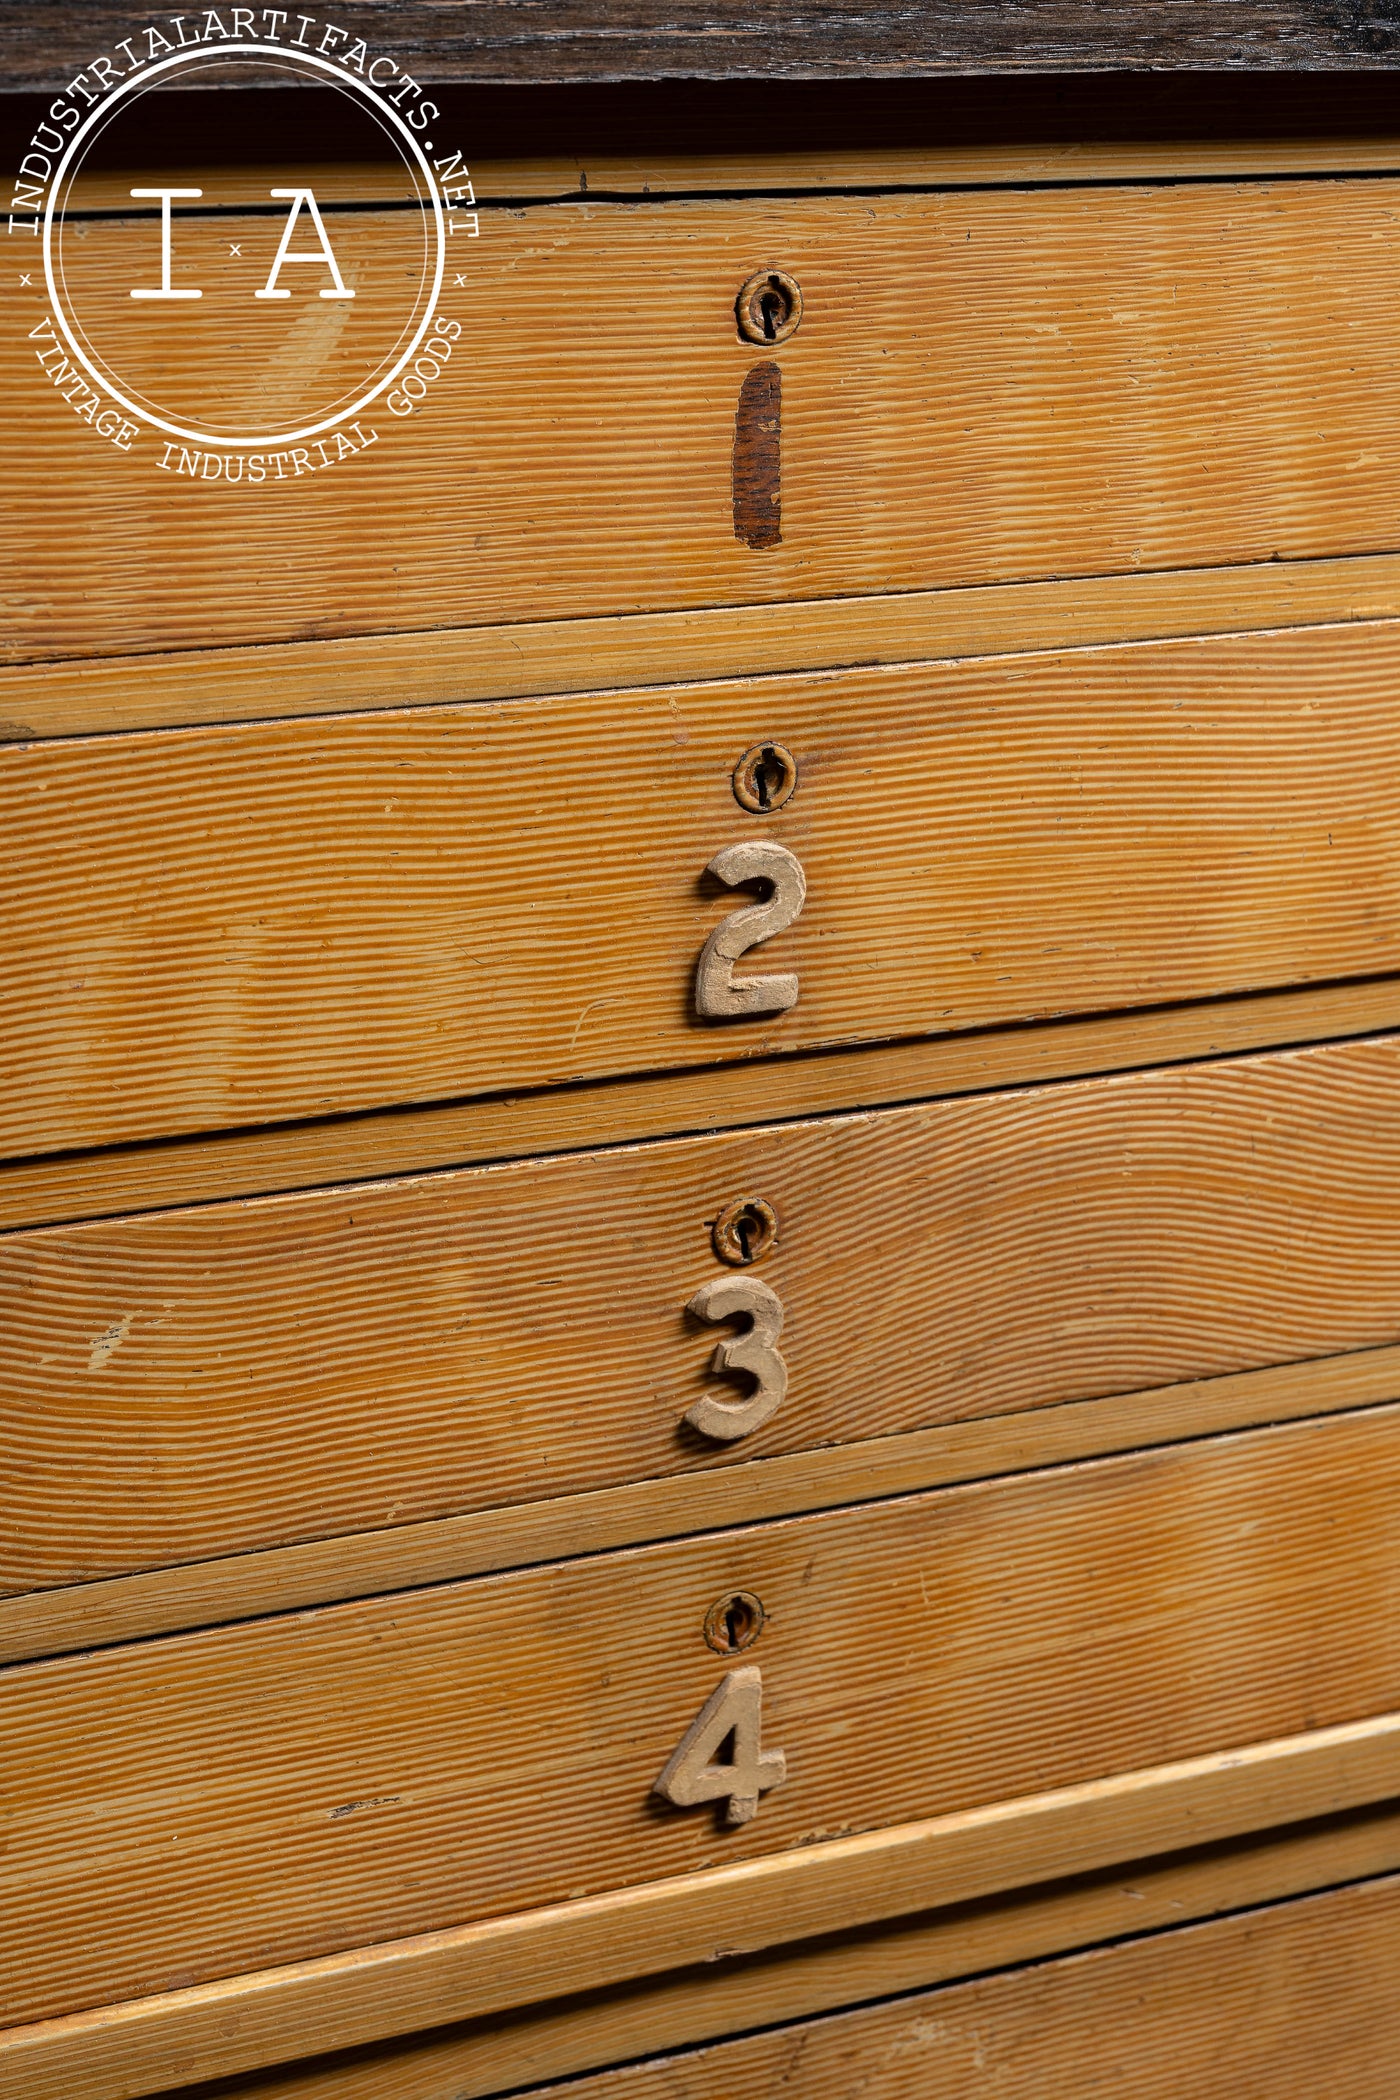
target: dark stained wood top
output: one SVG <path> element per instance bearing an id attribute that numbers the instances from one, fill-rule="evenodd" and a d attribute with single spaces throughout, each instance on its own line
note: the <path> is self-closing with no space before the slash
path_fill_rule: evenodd
<path id="1" fill-rule="evenodd" d="M 335 9 L 315 11 L 396 58 L 421 81 L 546 82 L 696 78 L 804 79 L 1139 69 L 1351 70 L 1400 64 L 1400 11 L 1393 0 L 922 0 L 600 0 L 339 0 Z M 7 90 L 58 90 L 84 62 L 148 19 L 123 5 L 72 5 L 70 0 L 0 0 L 0 75 Z"/>

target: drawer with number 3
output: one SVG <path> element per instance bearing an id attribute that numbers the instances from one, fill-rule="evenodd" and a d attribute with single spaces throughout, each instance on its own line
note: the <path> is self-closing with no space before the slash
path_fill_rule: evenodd
<path id="1" fill-rule="evenodd" d="M 0 1429 L 7 1451 L 0 1589 L 9 1593 L 704 1472 L 757 1459 L 1391 1344 L 1400 1337 L 1400 1038 L 1392 1037 L 432 1175 L 9 1234 L 0 1241 Z"/>

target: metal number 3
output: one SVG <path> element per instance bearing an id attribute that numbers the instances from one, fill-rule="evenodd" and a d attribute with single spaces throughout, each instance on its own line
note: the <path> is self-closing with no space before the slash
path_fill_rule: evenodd
<path id="1" fill-rule="evenodd" d="M 712 931 L 701 952 L 695 973 L 694 999 L 697 1012 L 706 1018 L 783 1012 L 796 1004 L 799 994 L 799 978 L 792 972 L 733 978 L 733 965 L 742 955 L 790 926 L 802 910 L 807 889 L 801 864 L 789 850 L 773 841 L 748 841 L 726 847 L 711 860 L 706 871 L 729 887 L 763 881 L 771 886 L 768 899 L 730 912 Z"/>
<path id="2" fill-rule="evenodd" d="M 788 1368 L 776 1346 L 783 1327 L 784 1309 L 774 1290 L 755 1277 L 732 1276 L 713 1279 L 690 1299 L 687 1310 L 706 1322 L 719 1322 L 739 1316 L 749 1317 L 748 1331 L 717 1343 L 710 1364 L 715 1373 L 746 1372 L 756 1383 L 747 1399 L 730 1401 L 707 1394 L 686 1411 L 685 1420 L 707 1437 L 727 1441 L 746 1436 L 766 1422 L 782 1402 L 788 1385 Z"/>

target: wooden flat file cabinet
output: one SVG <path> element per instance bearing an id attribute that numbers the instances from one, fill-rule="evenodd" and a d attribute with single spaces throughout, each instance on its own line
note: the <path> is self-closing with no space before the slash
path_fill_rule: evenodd
<path id="1" fill-rule="evenodd" d="M 0 2084 L 2 2100 L 546 2100 L 847 2100 L 1389 2100 L 1400 2039 L 1400 779 L 1400 183 L 1393 115 L 1365 80 L 842 80 L 496 84 L 405 8 L 439 123 L 475 133 L 470 261 L 441 293 L 433 384 L 306 477 L 133 460 L 58 386 L 42 313 L 6 333 L 0 769 Z M 407 209 L 383 151 L 340 143 L 332 90 L 212 82 L 183 87 L 95 170 L 63 236 L 89 333 L 207 420 L 216 351 L 274 402 L 288 372 L 209 307 L 179 323 L 129 299 L 129 256 L 194 192 L 179 266 L 206 278 L 266 238 L 288 148 L 354 296 L 378 297 Z M 301 296 L 284 320 L 302 378 L 335 374 L 355 323 Z M 22 149 L 53 82 L 19 43 L 11 128 Z"/>

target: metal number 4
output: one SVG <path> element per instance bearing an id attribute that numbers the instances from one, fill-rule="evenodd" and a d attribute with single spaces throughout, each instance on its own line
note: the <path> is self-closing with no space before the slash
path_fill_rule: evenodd
<path id="1" fill-rule="evenodd" d="M 774 841 L 739 842 L 720 851 L 706 869 L 729 887 L 765 881 L 772 892 L 766 900 L 732 911 L 715 927 L 705 943 L 695 969 L 694 998 L 697 1013 L 707 1017 L 757 1015 L 785 1011 L 798 1003 L 799 978 L 792 972 L 733 978 L 733 964 L 744 954 L 790 926 L 801 912 L 806 896 L 805 874 L 795 855 Z"/>
<path id="2" fill-rule="evenodd" d="M 713 1279 L 691 1298 L 686 1310 L 706 1322 L 718 1322 L 738 1316 L 749 1317 L 748 1332 L 719 1341 L 712 1354 L 711 1367 L 716 1373 L 745 1372 L 755 1380 L 754 1390 L 746 1399 L 726 1400 L 707 1393 L 686 1411 L 685 1421 L 711 1439 L 730 1441 L 752 1433 L 771 1417 L 785 1397 L 789 1370 L 776 1345 L 783 1329 L 784 1309 L 775 1291 L 755 1277 L 731 1276 Z"/>
<path id="3" fill-rule="evenodd" d="M 653 1791 L 677 1806 L 686 1807 L 727 1800 L 726 1822 L 735 1828 L 753 1819 L 763 1793 L 783 1783 L 786 1777 L 785 1753 L 761 1749 L 761 1672 L 757 1666 L 743 1666 L 727 1674 L 699 1712 L 656 1781 Z M 728 1738 L 732 1738 L 730 1761 L 723 1763 L 713 1762 Z"/>

